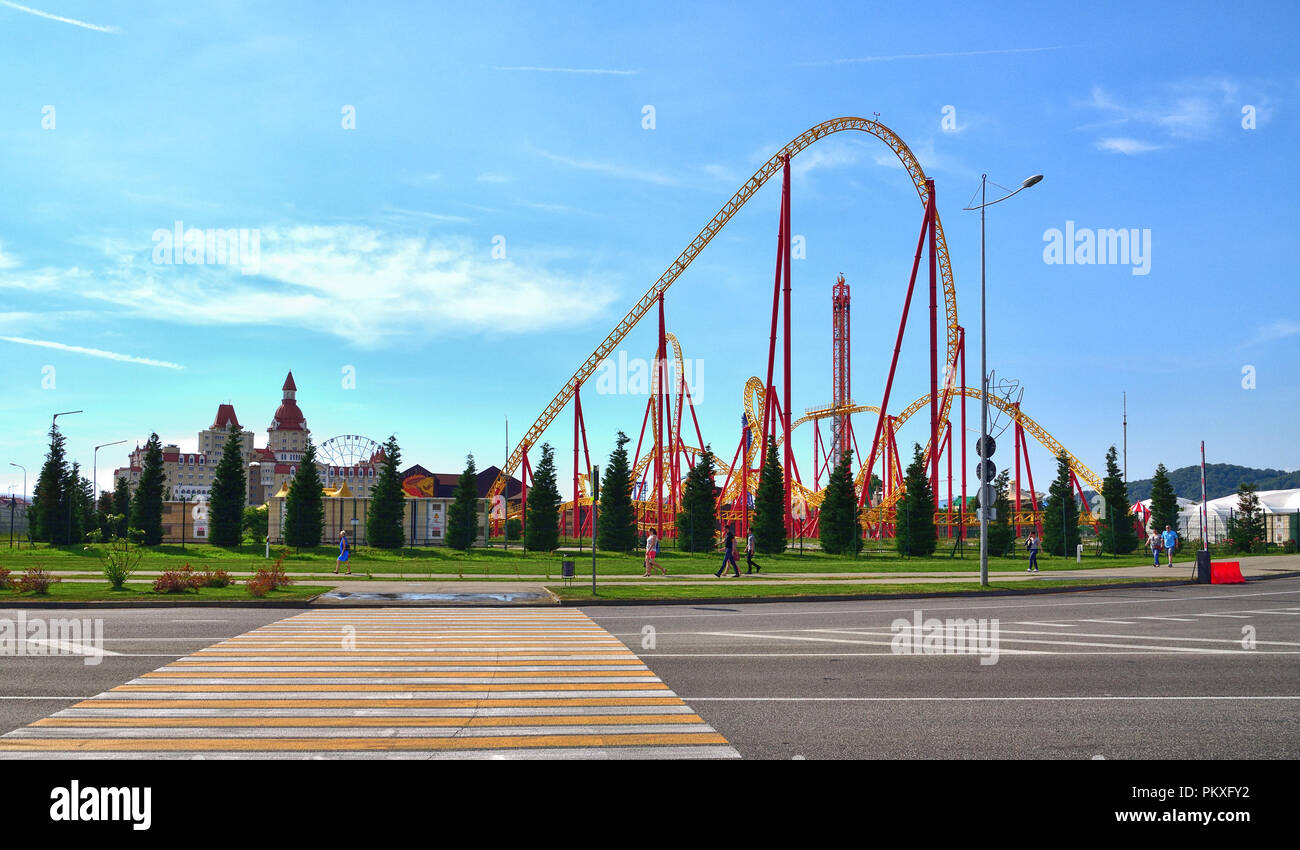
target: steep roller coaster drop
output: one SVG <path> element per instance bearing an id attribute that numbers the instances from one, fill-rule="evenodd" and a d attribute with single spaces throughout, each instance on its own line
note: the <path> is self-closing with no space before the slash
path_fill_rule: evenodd
<path id="1" fill-rule="evenodd" d="M 903 463 L 894 437 L 899 427 L 923 408 L 929 408 L 930 435 L 923 452 L 935 500 L 936 526 L 958 536 L 978 520 L 966 509 L 966 399 L 981 400 L 981 390 L 965 386 L 965 329 L 957 321 L 956 294 L 946 242 L 934 199 L 934 185 L 904 142 L 892 130 L 874 120 L 844 116 L 810 128 L 771 157 L 717 213 L 567 381 L 511 453 L 488 495 L 497 497 L 512 474 L 519 470 L 524 487 L 520 506 L 511 510 L 526 523 L 526 496 L 531 470 L 527 453 L 572 399 L 574 408 L 573 499 L 561 506 L 565 529 L 575 537 L 591 536 L 590 459 L 581 404 L 581 387 L 651 309 L 657 305 L 659 332 L 651 388 L 633 461 L 634 500 L 640 526 L 672 537 L 683 483 L 682 460 L 691 467 L 705 446 L 685 376 L 681 345 L 665 327 L 664 294 L 706 246 L 770 178 L 782 172 L 782 192 L 766 381 L 752 376 L 745 386 L 742 434 L 718 500 L 720 519 L 745 533 L 769 440 L 783 449 L 786 527 L 790 536 L 816 534 L 817 512 L 825 492 L 818 488 L 822 473 L 833 467 L 836 454 L 852 446 L 858 466 L 854 479 L 865 530 L 872 535 L 890 534 L 895 507 L 904 494 Z M 878 137 L 896 154 L 913 181 L 925 213 L 881 405 L 853 405 L 848 395 L 848 288 L 841 277 L 835 288 L 835 401 L 790 421 L 791 290 L 790 159 L 819 140 L 850 129 Z M 1009 415 L 1014 431 L 1015 472 L 1014 526 L 1042 527 L 1028 462 L 1027 435 L 1031 435 L 1054 455 L 1066 455 L 1074 488 L 1082 500 L 1081 521 L 1094 521 L 1080 479 L 1100 493 L 1100 479 L 1014 403 L 989 394 L 989 403 Z M 930 350 L 929 391 L 893 417 L 887 412 L 914 286 L 928 241 Z M 803 485 L 790 438 L 795 427 L 813 422 L 813 487 Z M 953 429 L 949 417 L 956 398 L 961 398 L 961 499 L 953 500 Z M 862 459 L 849 417 L 858 413 L 876 413 L 876 425 L 866 461 Z M 937 340 L 937 288 L 941 281 L 946 323 L 946 349 L 941 390 Z M 779 397 L 774 379 L 778 322 L 781 317 L 784 376 Z M 1026 512 L 1021 506 L 1020 461 L 1024 457 L 1033 505 Z M 946 456 L 948 467 L 948 506 L 939 507 L 939 463 Z M 878 457 L 882 459 L 880 499 L 872 506 L 870 480 Z M 820 421 L 832 419 L 832 452 L 822 444 Z M 689 412 L 696 445 L 685 442 L 683 415 Z M 640 453 L 649 424 L 652 443 Z M 586 473 L 579 465 L 580 444 Z"/>

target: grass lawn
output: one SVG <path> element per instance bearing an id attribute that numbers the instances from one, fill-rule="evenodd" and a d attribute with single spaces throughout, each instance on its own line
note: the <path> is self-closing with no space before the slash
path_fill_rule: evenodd
<path id="1" fill-rule="evenodd" d="M 602 586 L 594 597 L 589 586 L 548 586 L 549 590 L 565 601 L 616 600 L 659 600 L 823 596 L 862 595 L 937 594 L 976 591 L 1021 590 L 1037 588 L 1063 589 L 1148 581 L 1140 578 L 1107 579 L 1100 578 L 1063 581 L 1030 580 L 1007 583 L 992 583 L 984 589 L 976 582 L 956 582 L 901 584 L 797 584 L 763 585 L 740 582 L 720 583 L 716 585 Z M 1188 579 L 1164 580 L 1171 584 L 1184 584 Z"/>
<path id="2" fill-rule="evenodd" d="M 52 585 L 48 594 L 42 595 L 0 591 L 0 608 L 4 608 L 7 602 L 20 601 L 26 602 L 35 601 L 55 604 L 63 602 L 162 601 L 180 603 L 217 600 L 262 602 L 307 599 L 330 590 L 332 586 L 296 585 L 271 591 L 263 598 L 253 597 L 242 584 L 223 588 L 203 588 L 193 592 L 165 594 L 152 592 L 152 582 L 129 582 L 120 590 L 114 590 L 106 584 L 60 582 Z"/>
<path id="3" fill-rule="evenodd" d="M 383 551 L 362 546 L 353 552 L 351 562 L 354 576 L 396 577 L 411 578 L 458 575 L 507 579 L 517 574 L 559 576 L 561 555 L 528 553 L 514 547 L 507 551 L 498 546 L 462 553 L 443 547 Z M 964 557 L 948 557 L 947 550 L 928 558 L 902 558 L 893 550 L 868 551 L 856 558 L 830 555 L 814 550 L 756 558 L 766 573 L 979 571 L 978 548 L 966 550 Z M 247 545 L 230 549 L 191 543 L 185 549 L 169 544 L 149 549 L 139 568 L 153 572 L 190 565 L 196 570 L 254 571 L 274 561 L 279 552 L 272 546 L 272 561 L 265 560 L 262 545 Z M 18 574 L 35 565 L 48 570 L 70 570 L 96 574 L 101 571 L 100 546 L 88 545 L 54 548 L 39 543 L 35 549 L 0 549 L 0 566 Z M 1086 555 L 1077 565 L 1075 559 L 1042 554 L 1039 560 L 1043 570 L 1136 566 L 1150 563 L 1150 555 L 1140 553 L 1117 558 Z M 714 573 L 722 562 L 720 553 L 687 553 L 665 546 L 658 557 L 671 573 Z M 338 551 L 331 546 L 289 553 L 282 563 L 287 572 L 333 572 Z M 606 575 L 639 575 L 643 570 L 641 554 L 597 553 L 597 572 Z M 1025 558 L 990 558 L 990 570 L 1023 571 L 1027 562 Z M 590 569 L 590 548 L 580 552 L 565 552 L 562 557 L 575 561 L 578 570 Z M 1194 558 L 1190 552 L 1177 557 L 1179 562 L 1188 563 Z"/>

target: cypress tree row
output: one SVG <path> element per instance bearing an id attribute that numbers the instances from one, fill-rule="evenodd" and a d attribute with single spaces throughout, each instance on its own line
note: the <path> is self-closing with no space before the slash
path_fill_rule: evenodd
<path id="1" fill-rule="evenodd" d="M 371 491 L 370 502 L 367 520 L 367 536 L 369 544 L 377 548 L 390 549 L 400 548 L 404 538 L 403 513 L 405 502 L 399 472 L 400 450 L 394 434 L 390 436 L 384 445 L 384 460 L 375 484 Z"/>
<path id="2" fill-rule="evenodd" d="M 781 554 L 787 547 L 787 537 L 784 522 L 784 483 L 782 470 L 778 458 L 775 440 L 769 440 L 768 451 L 755 497 L 754 515 L 751 527 L 754 534 L 756 551 L 765 554 Z"/>
<path id="3" fill-rule="evenodd" d="M 900 554 L 914 556 L 928 556 L 934 553 L 937 544 L 934 519 L 934 498 L 924 457 L 920 444 L 914 444 L 914 456 L 905 473 L 905 496 L 898 504 L 896 515 L 896 545 Z"/>
<path id="4" fill-rule="evenodd" d="M 448 511 L 447 528 L 447 546 L 463 551 L 470 551 L 477 536 L 477 506 L 478 500 L 477 475 L 473 455 L 469 454 L 466 468 L 459 478 L 454 495 L 454 500 Z"/>
<path id="5" fill-rule="evenodd" d="M 1067 557 L 1074 552 L 1080 539 L 1078 524 L 1078 509 L 1071 486 L 1068 456 L 1063 453 L 1057 457 L 1059 473 L 1049 488 L 1048 500 L 1043 510 L 1043 550 L 1052 554 L 1060 554 Z"/>
<path id="6" fill-rule="evenodd" d="M 113 535 L 119 538 L 125 538 L 127 534 L 127 525 L 131 510 L 131 496 L 128 478 L 123 477 L 117 479 L 113 493 L 113 501 L 111 513 L 119 517 L 111 530 Z"/>
<path id="7" fill-rule="evenodd" d="M 678 547 L 689 552 L 706 552 L 714 550 L 718 525 L 714 488 L 716 470 L 715 459 L 707 445 L 704 452 L 690 469 L 685 479 L 680 505 L 681 509 L 676 518 Z"/>
<path id="8" fill-rule="evenodd" d="M 50 428 L 50 447 L 34 488 L 29 514 L 32 540 L 58 545 L 67 545 L 65 481 L 68 472 L 65 449 L 65 439 L 55 426 Z"/>
<path id="9" fill-rule="evenodd" d="M 213 545 L 228 547 L 238 546 L 242 539 L 242 528 L 243 512 L 247 495 L 247 479 L 242 454 L 241 430 L 231 427 L 211 482 L 209 505 L 210 530 L 209 539 Z"/>
<path id="10" fill-rule="evenodd" d="M 163 465 L 163 459 L 160 439 L 156 433 L 151 433 L 146 445 L 140 479 L 132 499 L 129 527 L 140 531 L 142 545 L 156 546 L 161 544 L 163 536 L 162 518 L 165 475 Z"/>
<path id="11" fill-rule="evenodd" d="M 1152 479 L 1151 502 L 1150 509 L 1151 513 L 1149 519 L 1150 527 L 1158 533 L 1163 533 L 1167 524 L 1176 531 L 1178 527 L 1178 510 L 1177 497 L 1168 477 L 1167 470 L 1163 464 L 1159 464 Z"/>
<path id="12" fill-rule="evenodd" d="M 600 485 L 597 537 L 597 545 L 602 550 L 616 552 L 628 552 L 637 547 L 637 530 L 635 510 L 631 498 L 631 470 L 626 445 L 630 440 L 624 432 L 619 430 L 615 448 L 611 455 Z"/>
<path id="13" fill-rule="evenodd" d="M 524 547 L 530 551 L 551 552 L 559 547 L 559 505 L 561 501 L 557 486 L 553 447 L 548 442 L 541 445 L 542 459 L 534 473 L 532 486 L 529 490 L 527 498 L 527 522 L 524 534 Z"/>
<path id="14" fill-rule="evenodd" d="M 66 521 L 69 543 L 85 542 L 87 532 L 95 528 L 94 517 L 94 509 L 93 486 L 90 480 L 81 475 L 79 464 L 75 462 L 71 466 L 64 488 L 72 505 Z"/>
<path id="15" fill-rule="evenodd" d="M 1106 455 L 1106 475 L 1103 481 L 1102 494 L 1105 506 L 1105 518 L 1099 534 L 1103 552 L 1125 554 L 1137 547 L 1139 541 L 1133 527 L 1132 519 L 1129 512 L 1129 497 L 1118 462 L 1116 447 L 1112 445 Z"/>
<path id="16" fill-rule="evenodd" d="M 325 519 L 322 485 L 317 465 L 314 444 L 308 439 L 306 452 L 300 462 L 286 498 L 285 518 L 282 533 L 285 543 L 296 548 L 314 548 L 321 545 Z"/>
<path id="17" fill-rule="evenodd" d="M 845 451 L 828 480 L 819 516 L 819 528 L 821 549 L 828 554 L 855 554 L 861 550 L 863 544 L 858 511 L 858 505 L 851 470 L 851 452 Z"/>

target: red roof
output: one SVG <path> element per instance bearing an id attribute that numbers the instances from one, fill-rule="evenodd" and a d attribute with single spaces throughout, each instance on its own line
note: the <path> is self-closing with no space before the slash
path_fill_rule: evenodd
<path id="1" fill-rule="evenodd" d="M 274 415 L 272 423 L 268 430 L 305 430 L 305 418 L 295 401 L 291 399 L 285 399 L 277 409 Z"/>
<path id="2" fill-rule="evenodd" d="M 292 372 L 290 371 L 282 388 L 285 391 L 296 391 L 297 388 L 293 379 Z"/>
<path id="3" fill-rule="evenodd" d="M 212 430 L 224 428 L 231 426 L 238 430 L 241 429 L 232 404 L 220 404 L 214 422 L 211 427 Z"/>

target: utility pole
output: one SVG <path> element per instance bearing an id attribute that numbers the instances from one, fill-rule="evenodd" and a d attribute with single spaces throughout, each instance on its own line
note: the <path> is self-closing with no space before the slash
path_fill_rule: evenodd
<path id="1" fill-rule="evenodd" d="M 1126 403 L 1126 391 L 1123 395 L 1123 473 L 1124 483 L 1127 484 L 1127 426 Z"/>

